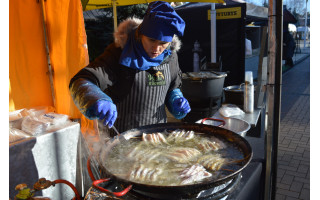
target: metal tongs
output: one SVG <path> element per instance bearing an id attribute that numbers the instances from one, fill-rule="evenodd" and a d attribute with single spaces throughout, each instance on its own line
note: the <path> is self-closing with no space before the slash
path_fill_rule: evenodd
<path id="1" fill-rule="evenodd" d="M 116 130 L 115 126 L 110 127 L 117 133 L 117 136 L 114 137 L 120 140 L 120 141 L 124 140 L 128 140 L 129 138 L 128 139 L 125 135 L 121 135 L 117 129 Z"/>
<path id="2" fill-rule="evenodd" d="M 121 140 L 125 139 L 123 140 L 128 140 L 125 136 L 120 134 L 118 130 L 113 126 L 109 129 L 113 128 L 112 129 L 116 132 L 117 135 L 113 138 L 116 139 Z M 98 126 L 98 120 L 93 120 L 93 124 L 95 129 L 96 130 L 98 131 L 98 135 L 100 136 L 100 132 Z M 109 142 L 111 141 L 109 137 L 106 141 Z"/>
<path id="3" fill-rule="evenodd" d="M 120 135 L 120 134 L 116 128 L 115 127 L 115 126 L 110 127 L 116 132 L 119 137 Z"/>

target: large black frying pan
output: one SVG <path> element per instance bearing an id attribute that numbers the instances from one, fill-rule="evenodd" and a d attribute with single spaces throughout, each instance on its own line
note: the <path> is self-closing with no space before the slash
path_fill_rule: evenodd
<path id="1" fill-rule="evenodd" d="M 116 136 L 111 140 L 107 144 L 100 154 L 98 159 L 103 171 L 104 171 L 109 178 L 125 185 L 132 185 L 132 190 L 141 194 L 151 197 L 161 197 L 161 199 L 180 199 L 187 196 L 189 198 L 203 190 L 205 190 L 226 183 L 234 178 L 248 165 L 252 158 L 252 149 L 249 143 L 241 136 L 229 130 L 222 128 L 203 124 L 191 123 L 163 123 L 161 124 L 157 124 L 145 126 L 123 132 L 120 136 Z M 104 166 L 104 162 L 108 162 L 108 156 L 114 146 L 120 144 L 123 140 L 127 140 L 133 137 L 142 135 L 142 133 L 151 133 L 178 130 L 176 129 L 192 130 L 196 132 L 200 132 L 207 136 L 212 135 L 226 140 L 237 146 L 243 154 L 244 159 L 240 164 L 240 169 L 220 178 L 215 180 L 211 180 L 201 183 L 197 183 L 189 185 L 173 186 L 160 186 L 137 183 L 124 179 L 113 174 Z"/>

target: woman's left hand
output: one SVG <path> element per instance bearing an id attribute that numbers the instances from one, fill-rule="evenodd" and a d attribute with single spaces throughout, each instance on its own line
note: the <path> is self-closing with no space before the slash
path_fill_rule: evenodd
<path id="1" fill-rule="evenodd" d="M 173 101 L 173 109 L 179 112 L 188 113 L 192 110 L 191 109 L 189 103 L 187 99 L 183 97 L 180 97 L 178 98 Z"/>

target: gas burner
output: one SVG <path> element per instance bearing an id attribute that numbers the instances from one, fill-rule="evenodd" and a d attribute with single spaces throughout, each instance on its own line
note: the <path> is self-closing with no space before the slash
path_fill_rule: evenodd
<path id="1" fill-rule="evenodd" d="M 216 187 L 205 190 L 202 191 L 197 194 L 190 194 L 186 196 L 180 198 L 178 199 L 189 200 L 222 200 L 227 199 L 227 197 L 237 186 L 240 181 L 241 177 L 242 177 L 240 172 L 235 178 L 224 184 Z M 115 197 L 110 194 L 108 194 L 100 192 L 94 188 L 91 188 L 86 196 L 91 198 L 85 198 L 85 200 L 89 199 L 94 200 L 98 200 L 102 199 L 106 200 L 163 200 L 168 199 L 173 200 L 173 198 L 171 197 L 165 197 L 156 194 L 147 196 L 142 194 L 138 191 L 132 190 L 125 195 L 126 196 L 119 197 Z M 109 184 L 107 187 L 110 188 Z M 115 187 L 114 185 L 111 187 Z"/>
<path id="2" fill-rule="evenodd" d="M 241 174 L 239 173 L 235 178 L 224 184 L 216 187 L 205 190 L 202 191 L 197 194 L 190 194 L 186 196 L 184 196 L 178 199 L 189 200 L 218 200 L 224 198 L 234 190 L 238 184 L 241 178 Z M 147 196 L 141 194 L 136 191 L 132 190 L 131 192 L 126 195 L 131 198 L 126 199 L 128 200 L 169 200 L 167 199 L 173 200 L 173 198 L 153 195 L 153 197 Z"/>

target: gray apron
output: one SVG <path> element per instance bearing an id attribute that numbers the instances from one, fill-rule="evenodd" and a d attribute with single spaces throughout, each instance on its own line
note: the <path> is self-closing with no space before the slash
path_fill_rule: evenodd
<path id="1" fill-rule="evenodd" d="M 118 113 L 118 116 L 116 120 L 114 125 L 118 130 L 121 133 L 127 130 L 150 124 L 165 123 L 167 119 L 165 108 L 165 100 L 167 93 L 169 87 L 171 82 L 171 77 L 168 63 L 167 63 L 154 67 L 146 71 L 140 71 L 136 73 L 134 81 L 130 92 L 123 100 L 116 104 Z M 116 135 L 113 130 L 103 126 L 102 121 L 99 120 L 99 128 L 100 134 L 104 137 L 112 137 Z"/>

